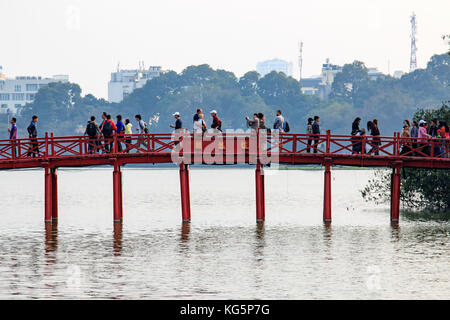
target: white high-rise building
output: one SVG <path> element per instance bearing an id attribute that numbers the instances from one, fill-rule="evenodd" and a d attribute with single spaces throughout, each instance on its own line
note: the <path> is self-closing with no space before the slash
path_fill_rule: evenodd
<path id="1" fill-rule="evenodd" d="M 273 60 L 268 60 L 257 63 L 256 70 L 260 75 L 262 77 L 263 77 L 267 74 L 273 71 L 285 73 L 288 77 L 293 75 L 293 64 L 292 62 L 288 62 L 280 59 L 271 59 Z"/>
<path id="2" fill-rule="evenodd" d="M 119 69 L 115 72 L 111 73 L 111 79 L 108 83 L 108 101 L 118 103 L 122 101 L 125 97 L 133 92 L 136 88 L 141 88 L 145 85 L 147 81 L 159 76 L 160 74 L 164 73 L 160 66 L 151 66 L 147 69 L 142 68 L 138 69 L 130 70 Z"/>
<path id="3" fill-rule="evenodd" d="M 14 78 L 7 78 L 2 72 L 2 68 L 0 65 L 0 113 L 5 113 L 9 112 L 14 114 L 20 112 L 21 108 L 34 100 L 36 94 L 40 88 L 47 85 L 52 82 L 69 82 L 69 75 L 57 75 L 50 77 L 43 78 L 40 76 L 18 76 Z"/>

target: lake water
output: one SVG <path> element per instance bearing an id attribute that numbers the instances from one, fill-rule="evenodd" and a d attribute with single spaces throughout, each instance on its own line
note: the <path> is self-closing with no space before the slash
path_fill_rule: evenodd
<path id="1" fill-rule="evenodd" d="M 360 192 L 374 172 L 369 170 L 336 170 L 332 172 L 332 227 L 325 227 L 322 222 L 323 171 L 273 170 L 266 176 L 266 221 L 264 226 L 256 226 L 254 179 L 254 169 L 222 168 L 190 170 L 192 220 L 190 224 L 181 224 L 179 177 L 177 169 L 123 169 L 124 222 L 122 227 L 112 225 L 112 170 L 108 168 L 84 169 L 60 169 L 58 173 L 59 195 L 59 220 L 56 228 L 46 228 L 43 219 L 43 192 L 44 182 L 42 170 L 0 172 L 0 185 L 2 204 L 0 215 L 0 299 L 68 298 L 145 299 L 448 299 L 450 295 L 450 223 L 410 221 L 402 215 L 398 229 L 390 226 L 388 205 L 378 206 L 363 201 Z"/>

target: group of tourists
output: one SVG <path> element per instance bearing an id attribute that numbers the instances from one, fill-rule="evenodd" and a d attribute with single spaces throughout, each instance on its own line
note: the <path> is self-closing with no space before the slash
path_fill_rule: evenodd
<path id="1" fill-rule="evenodd" d="M 450 140 L 450 129 L 446 122 L 434 118 L 429 125 L 425 120 L 415 121 L 403 120 L 403 127 L 401 135 L 402 140 L 401 141 L 402 148 L 399 154 L 413 156 L 428 156 L 433 155 L 437 157 L 442 155 L 448 157 L 448 151 Z"/>
<path id="2" fill-rule="evenodd" d="M 433 119 L 429 126 L 425 120 L 415 121 L 404 120 L 400 143 L 401 147 L 400 154 L 410 156 L 448 156 L 448 151 L 450 140 L 450 131 L 447 122 Z M 112 152 L 114 148 L 114 135 L 121 139 L 117 139 L 117 152 L 133 149 L 128 147 L 123 148 L 123 141 L 127 147 L 132 144 L 133 125 L 130 119 L 123 120 L 122 114 L 116 115 L 114 122 L 110 114 L 103 112 L 101 116 L 102 121 L 99 125 L 93 115 L 87 123 L 84 135 L 88 136 L 88 153 L 97 153 L 100 149 L 104 153 Z M 360 128 L 362 119 L 358 117 L 353 121 L 351 130 L 352 154 L 369 154 L 378 155 L 381 142 L 378 119 L 368 121 L 365 128 Z M 248 126 L 253 131 L 264 130 L 268 132 L 285 133 L 290 131 L 289 125 L 282 114 L 282 110 L 277 110 L 275 116 L 272 128 L 266 126 L 266 119 L 263 113 L 254 113 L 252 118 L 245 117 Z M 310 153 L 312 148 L 314 153 L 318 153 L 321 132 L 320 127 L 320 116 L 307 119 L 306 134 L 310 136 L 307 141 L 306 153 Z M 27 155 L 31 157 L 39 156 L 39 144 L 37 140 L 38 133 L 37 129 L 38 117 L 34 114 L 27 129 L 30 140 Z M 135 114 L 135 131 L 138 135 L 135 145 L 138 150 L 141 146 L 148 147 L 146 138 L 143 134 L 149 133 L 149 127 L 140 114 Z M 202 109 L 198 108 L 193 117 L 193 125 L 192 129 L 194 133 L 205 133 L 208 129 Z M 212 120 L 210 127 L 214 132 L 222 132 L 222 122 L 219 118 L 216 109 L 209 112 Z M 10 119 L 11 126 L 8 130 L 10 140 L 15 141 L 18 137 L 17 121 L 14 117 Z M 180 113 L 174 112 L 175 123 L 169 127 L 176 130 L 184 129 Z M 15 145 L 12 151 L 15 156 L 17 150 Z"/>
<path id="3" fill-rule="evenodd" d="M 380 135 L 380 131 L 378 125 L 378 120 L 374 119 L 367 122 L 366 126 L 367 130 L 364 127 L 360 129 L 360 125 L 362 120 L 359 116 L 353 121 L 351 130 L 352 142 L 352 154 L 366 154 L 367 152 L 366 143 L 363 143 L 363 140 L 366 139 L 367 133 L 368 132 L 372 139 L 369 143 L 370 149 L 368 153 L 370 154 L 379 155 L 379 147 L 381 144 Z"/>

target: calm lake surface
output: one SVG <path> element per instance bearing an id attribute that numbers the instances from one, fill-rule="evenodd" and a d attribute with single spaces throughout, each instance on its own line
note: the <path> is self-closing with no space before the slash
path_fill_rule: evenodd
<path id="1" fill-rule="evenodd" d="M 112 191 L 112 168 L 60 169 L 58 173 L 59 195 L 59 220 L 56 228 L 45 228 L 43 202 L 44 173 L 40 170 L 0 172 L 0 184 L 2 204 L 0 212 L 0 299 L 75 299 L 345 299 L 450 299 L 450 223 L 411 221 L 401 215 L 400 228 L 390 226 L 388 206 L 377 206 L 363 201 L 360 192 L 374 172 L 369 170 L 336 170 L 332 172 L 332 227 L 324 227 L 322 220 L 323 171 L 271 170 L 266 177 L 266 221 L 263 227 L 256 225 L 254 178 L 254 170 L 230 167 L 222 169 L 191 169 L 190 176 L 192 223 L 185 225 L 181 223 L 179 176 L 177 169 L 123 169 L 124 222 L 122 228 L 113 226 Z"/>

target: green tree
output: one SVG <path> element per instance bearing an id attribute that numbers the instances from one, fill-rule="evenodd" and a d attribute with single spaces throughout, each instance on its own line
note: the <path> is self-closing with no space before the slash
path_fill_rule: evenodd
<path id="1" fill-rule="evenodd" d="M 241 94 L 244 96 L 256 95 L 258 87 L 257 84 L 260 77 L 259 73 L 255 71 L 251 71 L 246 73 L 239 79 L 239 87 L 241 91 Z"/>
<path id="2" fill-rule="evenodd" d="M 363 62 L 355 61 L 351 64 L 345 64 L 341 72 L 337 73 L 334 79 L 332 86 L 331 98 L 342 98 L 348 102 L 352 102 L 356 107 L 358 102 L 357 96 L 358 98 L 364 89 L 369 84 L 368 70 Z"/>

